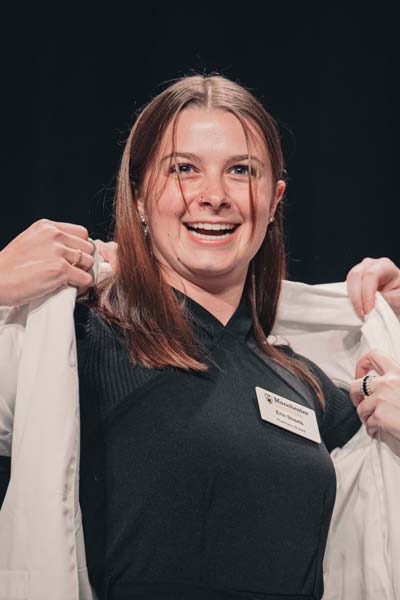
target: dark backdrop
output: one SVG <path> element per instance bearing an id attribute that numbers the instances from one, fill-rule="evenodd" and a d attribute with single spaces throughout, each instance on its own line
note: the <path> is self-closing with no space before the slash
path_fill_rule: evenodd
<path id="1" fill-rule="evenodd" d="M 394 182 L 397 169 L 397 54 L 394 12 L 382 2 L 358 8 L 310 3 L 182 3 L 144 4 L 110 3 L 106 6 L 88 2 L 75 9 L 72 4 L 43 2 L 28 12 L 17 3 L 13 17 L 2 22 L 2 36 L 5 41 L 3 79 L 5 160 L 8 171 L 3 181 L 1 246 L 34 221 L 41 217 L 84 224 L 94 238 L 108 236 L 115 174 L 124 143 L 136 110 L 160 89 L 163 82 L 194 71 L 205 72 L 218 71 L 251 88 L 280 123 L 289 176 L 286 210 L 287 242 L 291 277 L 309 282 L 342 280 L 350 266 L 365 256 L 390 256 L 400 265 L 398 193 Z"/>

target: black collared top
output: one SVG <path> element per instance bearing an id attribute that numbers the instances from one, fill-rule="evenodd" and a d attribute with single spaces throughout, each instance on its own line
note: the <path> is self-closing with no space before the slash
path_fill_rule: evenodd
<path id="1" fill-rule="evenodd" d="M 210 368 L 205 372 L 185 372 L 175 368 L 151 369 L 131 365 L 123 337 L 89 308 L 78 303 L 75 310 L 81 407 L 81 474 L 80 495 L 89 575 L 100 600 L 161 599 L 316 599 L 322 596 L 322 562 L 335 496 L 336 479 L 328 450 L 345 443 L 361 425 L 346 392 L 340 390 L 316 367 L 311 365 L 322 383 L 326 405 L 323 411 L 313 393 L 295 377 L 253 348 L 251 315 L 244 299 L 226 327 L 195 301 L 185 299 L 194 322 L 195 335 L 208 357 Z M 254 387 L 260 387 L 315 410 L 323 443 L 318 444 L 262 420 Z"/>

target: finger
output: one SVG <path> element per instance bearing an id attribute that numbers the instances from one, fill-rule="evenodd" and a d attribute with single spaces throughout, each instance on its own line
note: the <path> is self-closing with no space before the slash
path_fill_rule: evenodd
<path id="1" fill-rule="evenodd" d="M 112 241 L 108 242 L 104 242 L 99 239 L 94 240 L 95 245 L 102 258 L 107 262 L 113 264 L 115 260 L 118 245 Z"/>
<path id="2" fill-rule="evenodd" d="M 378 432 L 378 428 L 371 425 L 367 426 L 367 424 L 365 424 L 367 433 L 370 437 L 374 438 Z M 367 422 L 368 424 L 368 421 Z"/>
<path id="3" fill-rule="evenodd" d="M 83 252 L 79 249 L 65 248 L 63 252 L 64 258 L 70 263 L 73 268 L 77 268 L 82 269 L 86 271 L 90 270 L 94 264 L 94 259 L 92 255 Z"/>
<path id="4" fill-rule="evenodd" d="M 388 291 L 398 288 L 400 281 L 399 270 L 395 264 L 389 259 L 385 257 L 377 259 L 370 259 L 365 263 L 365 267 L 363 275 L 362 290 L 362 297 L 364 309 L 368 312 L 374 307 L 376 291 Z"/>
<path id="5" fill-rule="evenodd" d="M 362 377 L 354 380 L 350 385 L 350 396 L 353 403 L 356 407 L 362 402 L 363 402 L 365 398 L 369 396 L 365 396 L 361 388 Z M 370 385 L 370 396 L 374 393 L 378 387 L 380 378 L 371 374 Z"/>
<path id="6" fill-rule="evenodd" d="M 376 397 L 373 395 L 366 397 L 361 401 L 357 407 L 357 412 L 359 416 L 363 423 L 365 423 L 375 410 L 376 406 Z"/>
<path id="7" fill-rule="evenodd" d="M 361 288 L 361 293 L 362 303 L 365 314 L 367 314 L 374 308 L 375 304 L 375 299 L 379 284 L 379 273 L 375 267 L 370 267 L 368 271 L 364 275 L 362 279 Z"/>
<path id="8" fill-rule="evenodd" d="M 356 379 L 350 383 L 350 396 L 352 401 L 355 407 L 356 406 L 357 407 L 364 397 L 364 395 L 361 391 L 361 377 L 360 379 Z"/>
<path id="9" fill-rule="evenodd" d="M 117 250 L 118 246 L 115 242 L 111 241 L 112 242 L 105 243 L 101 242 L 100 244 L 97 244 L 97 248 L 104 262 L 109 265 L 112 271 L 117 272 Z"/>
<path id="10" fill-rule="evenodd" d="M 378 431 L 382 429 L 382 428 L 375 415 L 375 412 L 373 412 L 366 421 L 365 424 L 367 431 L 369 435 L 375 435 Z"/>
<path id="11" fill-rule="evenodd" d="M 67 284 L 77 287 L 78 289 L 94 285 L 93 271 L 88 272 L 82 269 L 74 267 L 65 259 L 58 259 L 51 264 L 47 266 L 50 277 L 47 280 L 45 289 L 43 293 L 49 293 L 58 289 L 62 286 Z M 42 296 L 42 292 L 40 292 L 31 298 L 33 298 Z"/>
<path id="12" fill-rule="evenodd" d="M 400 365 L 387 354 L 377 349 L 371 349 L 358 360 L 356 367 L 356 378 L 360 378 L 372 370 L 374 370 L 381 375 L 388 372 L 399 372 L 400 368 Z"/>
<path id="13" fill-rule="evenodd" d="M 346 279 L 347 287 L 348 294 L 351 301 L 354 309 L 357 315 L 362 319 L 364 318 L 365 314 L 363 306 L 362 293 L 361 294 L 362 286 L 362 280 L 363 268 L 362 263 L 352 268 L 349 272 Z"/>
<path id="14" fill-rule="evenodd" d="M 63 222 L 54 221 L 47 219 L 40 219 L 33 224 L 33 227 L 40 227 L 51 225 L 70 235 L 78 237 L 84 240 L 88 240 L 89 234 L 87 228 L 81 225 Z"/>
<path id="15" fill-rule="evenodd" d="M 75 267 L 68 263 L 65 270 L 65 279 L 64 283 L 77 287 L 79 290 L 90 287 L 94 285 L 94 279 L 91 273 Z"/>
<path id="16" fill-rule="evenodd" d="M 57 238 L 58 243 L 62 243 L 65 246 L 69 248 L 82 250 L 82 252 L 88 255 L 93 255 L 95 250 L 93 243 L 78 236 L 63 232 Z"/>
<path id="17" fill-rule="evenodd" d="M 398 288 L 400 284 L 400 272 L 397 266 L 393 261 L 386 257 L 383 257 L 378 259 L 374 259 L 372 264 L 370 266 L 374 271 L 378 273 L 379 282 L 378 289 L 386 291 L 392 290 Z"/>

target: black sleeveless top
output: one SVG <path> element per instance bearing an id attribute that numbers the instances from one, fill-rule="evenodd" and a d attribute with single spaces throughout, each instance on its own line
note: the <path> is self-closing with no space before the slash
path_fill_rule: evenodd
<path id="1" fill-rule="evenodd" d="M 250 312 L 244 299 L 226 327 L 193 300 L 185 299 L 193 319 L 195 333 L 210 366 L 206 372 L 185 372 L 174 368 L 152 369 L 131 365 L 123 337 L 92 310 L 78 302 L 75 309 L 81 410 L 81 457 L 80 494 L 87 560 L 91 582 L 100 600 L 163 599 L 266 599 L 271 600 L 320 599 L 323 593 L 322 562 L 335 497 L 336 479 L 329 451 L 344 444 L 361 425 L 347 393 L 339 389 L 314 365 L 307 360 L 322 384 L 326 404 L 323 411 L 316 397 L 299 380 L 254 349 Z M 255 391 L 256 385 L 315 410 L 323 443 L 319 444 L 272 425 L 261 418 Z"/>

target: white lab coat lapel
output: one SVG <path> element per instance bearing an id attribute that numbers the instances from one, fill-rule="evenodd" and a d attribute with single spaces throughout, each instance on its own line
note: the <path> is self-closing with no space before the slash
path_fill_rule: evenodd
<path id="1" fill-rule="evenodd" d="M 76 288 L 66 287 L 56 293 L 20 309 L 14 308 L 3 327 L 13 339 L 9 348 L 18 376 L 8 379 L 15 382 L 15 412 L 12 439 L 11 480 L 0 514 L 0 598 L 26 600 L 92 600 L 86 569 L 78 490 L 79 456 L 79 415 L 76 349 L 73 315 Z M 13 390 L 7 389 L 8 398 Z"/>

